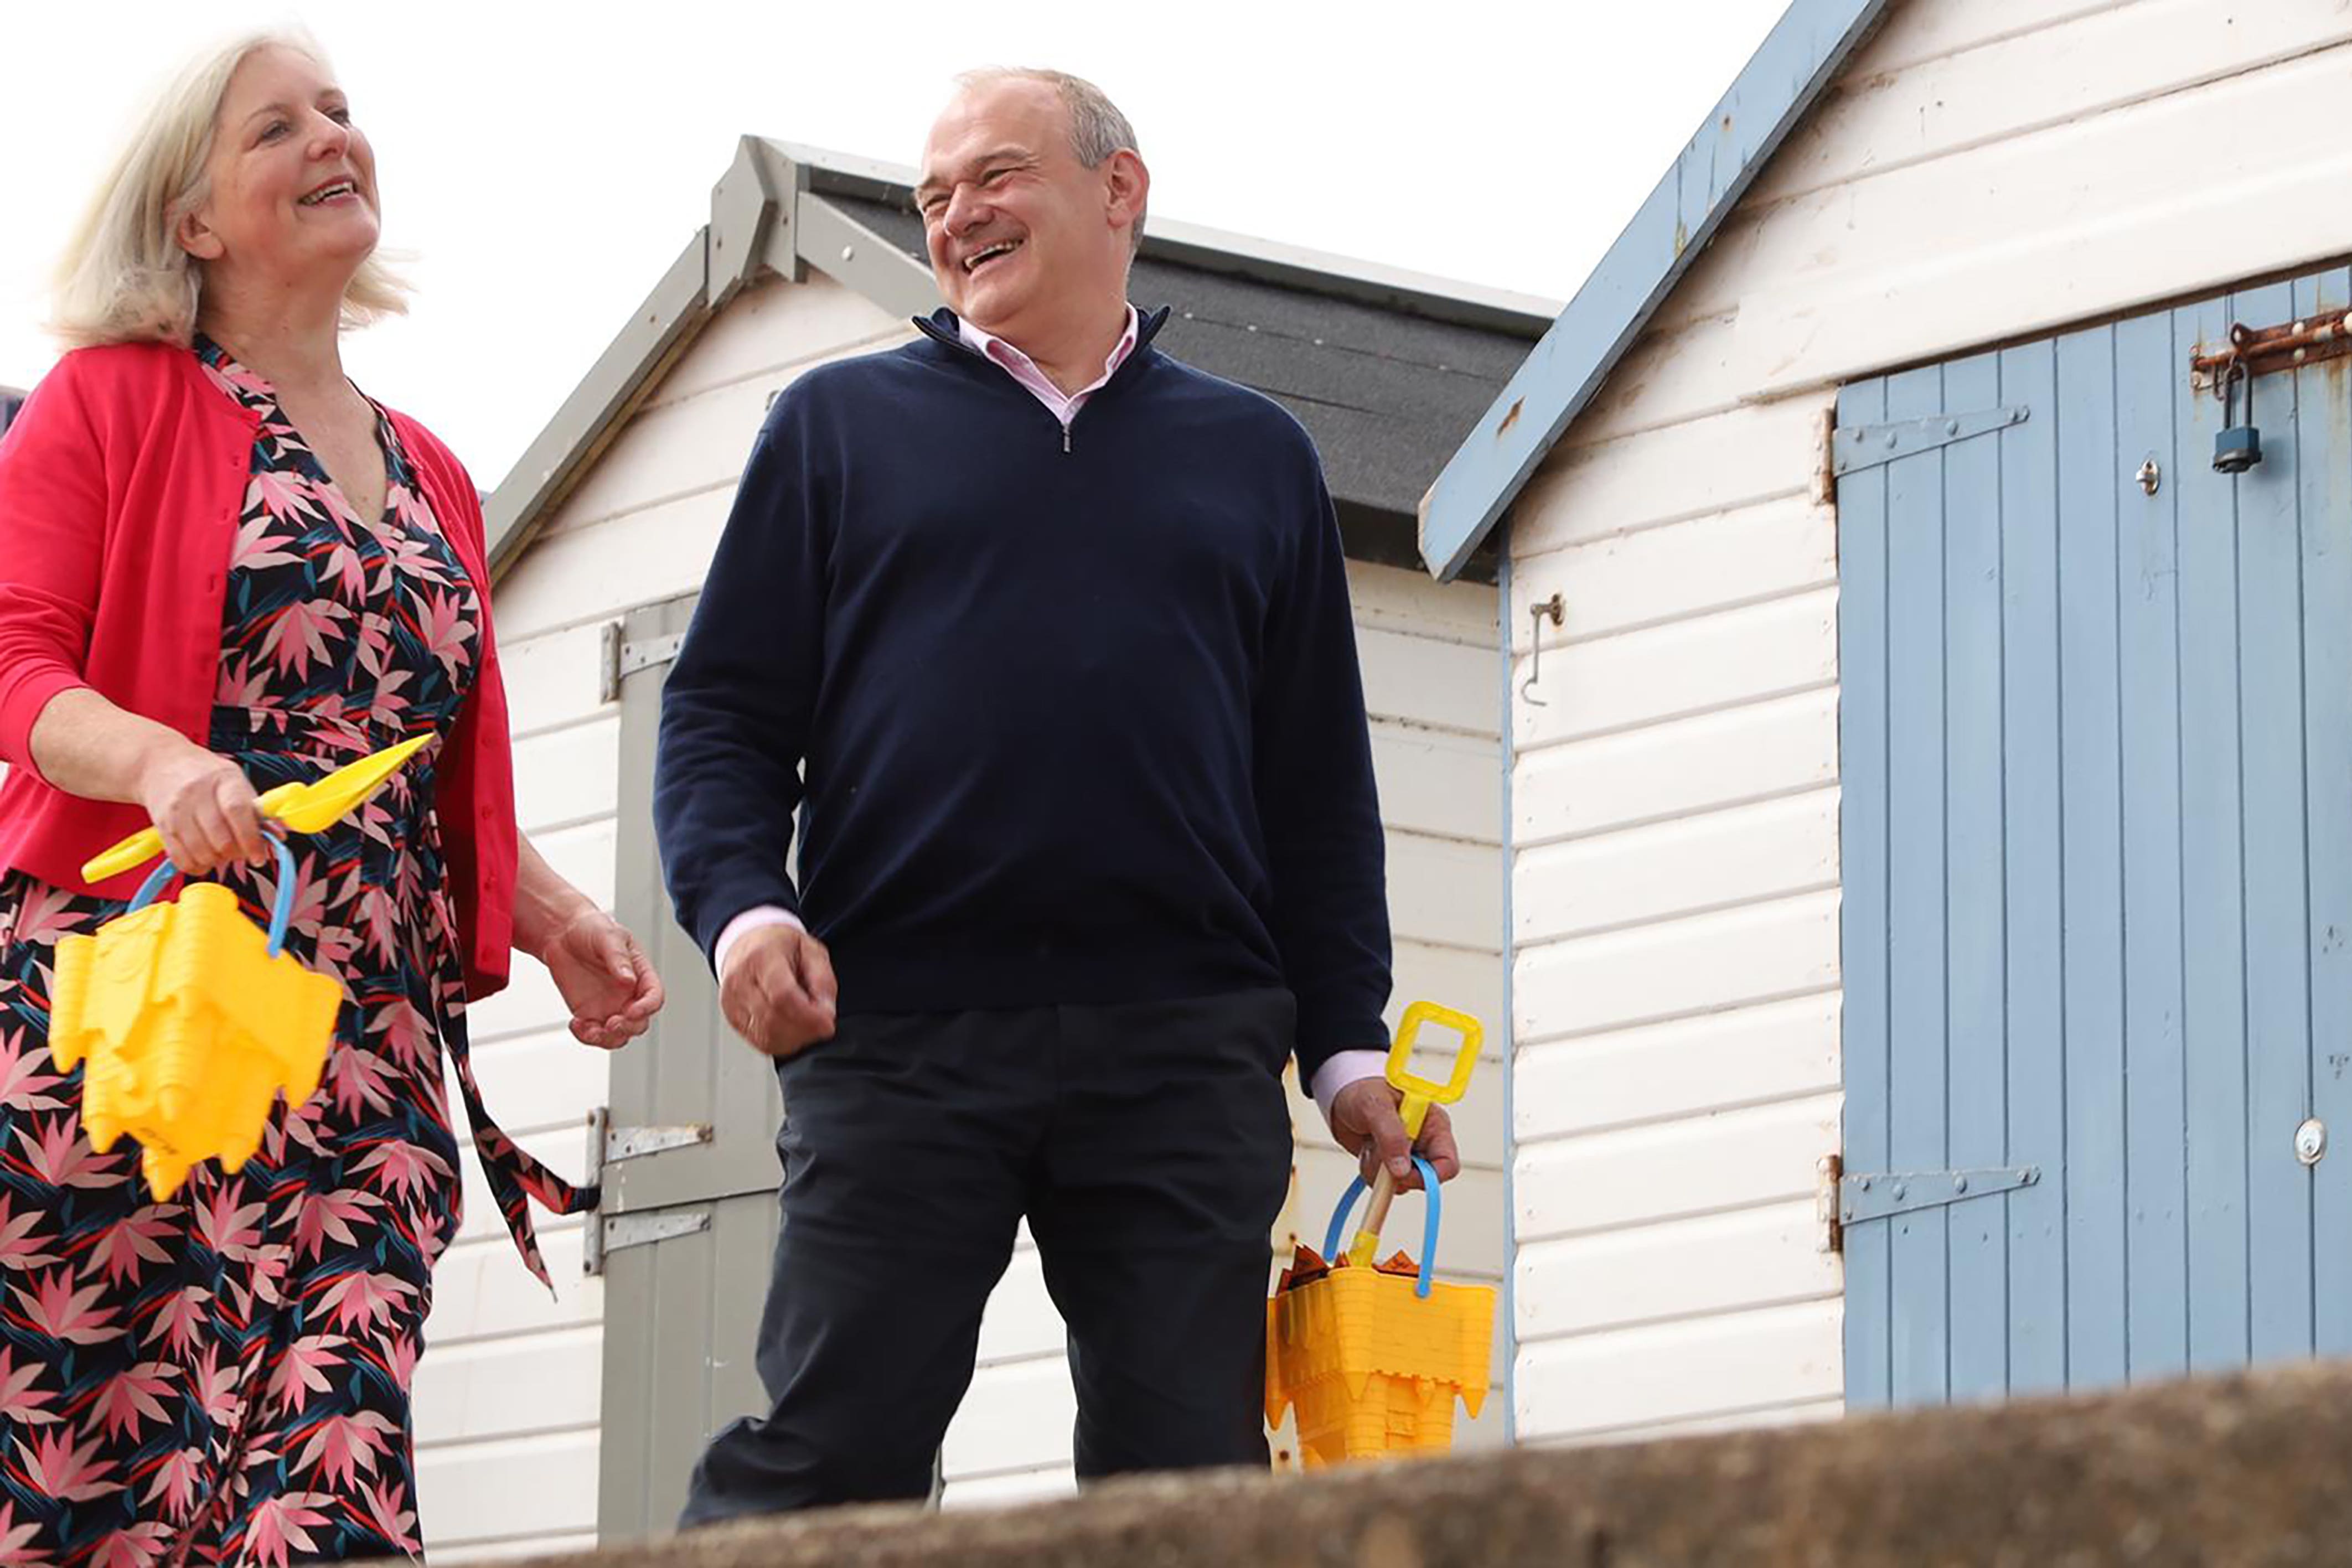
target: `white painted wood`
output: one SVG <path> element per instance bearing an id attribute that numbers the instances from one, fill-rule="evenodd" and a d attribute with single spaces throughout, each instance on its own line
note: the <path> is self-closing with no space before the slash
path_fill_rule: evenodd
<path id="1" fill-rule="evenodd" d="M 1838 862 L 1838 793 L 1831 788 L 1588 837 L 1522 852 L 1517 858 L 1513 912 L 1515 938 L 1523 945 L 1623 927 L 1835 885 Z"/>
<path id="2" fill-rule="evenodd" d="M 1514 514 L 1513 541 L 1516 578 L 1517 559 L 1609 536 L 1813 493 L 1819 482 L 1827 398 L 1811 397 L 1733 409 L 1702 424 L 1675 425 L 1638 436 L 1639 453 L 1615 443 L 1564 446 L 1556 452 L 1522 493 Z M 1552 591 L 1528 582 L 1538 599 Z"/>
<path id="3" fill-rule="evenodd" d="M 1069 1463 L 1072 1456 L 1076 1403 L 1066 1364 L 1057 1358 L 994 1366 L 979 1371 L 941 1446 L 941 1464 L 949 1478 L 956 1480 L 1004 1474 Z"/>
<path id="4" fill-rule="evenodd" d="M 611 818 L 617 806 L 619 719 L 615 714 L 564 728 L 542 732 L 514 743 L 515 789 L 520 827 L 525 834 L 535 837 L 554 829 L 581 826 L 594 820 Z"/>
<path id="5" fill-rule="evenodd" d="M 2339 124 L 2352 44 L 2303 58 L 1802 197 L 1768 214 L 1759 225 L 1728 370 L 1753 396 L 1826 383 L 1871 367 L 1935 358 L 1958 346 L 2032 336 L 2085 319 L 2335 257 L 2352 248 L 2352 213 L 2339 198 L 2352 166 Z"/>
<path id="6" fill-rule="evenodd" d="M 1541 1240 L 1622 1228 L 1780 1200 L 1812 1197 L 1819 1180 L 1818 1161 L 1839 1149 L 1840 1094 L 1829 1094 L 1596 1134 L 1524 1148 L 1517 1154 L 1514 1190 L 1518 1242 L 1523 1246 Z"/>
<path id="7" fill-rule="evenodd" d="M 417 1487 L 425 1542 L 438 1554 L 440 1544 L 488 1538 L 500 1542 L 593 1531 L 595 1522 L 598 1434 L 593 1428 L 560 1434 L 499 1439 L 421 1451 L 417 1457 Z M 481 1521 L 494 1521 L 495 1531 L 480 1528 Z"/>
<path id="8" fill-rule="evenodd" d="M 1463 580 L 1439 585 L 1423 571 L 1349 560 L 1347 569 L 1352 611 L 1357 622 L 1364 627 L 1429 637 L 1489 651 L 1495 646 L 1496 603 L 1492 587 Z"/>
<path id="9" fill-rule="evenodd" d="M 415 1376 L 416 1442 L 419 1451 L 535 1429 L 548 1432 L 593 1428 L 599 1423 L 603 1335 L 594 1324 L 519 1340 L 460 1343 L 436 1348 L 419 1362 Z"/>
<path id="10" fill-rule="evenodd" d="M 1810 996 L 1548 1043 L 1522 1044 L 1517 1062 L 1516 1117 L 1518 1150 L 1524 1155 L 1541 1144 L 1582 1134 L 1828 1092 L 1841 1085 L 1840 995 L 1829 989 Z"/>
<path id="11" fill-rule="evenodd" d="M 1597 1433 L 1573 1433 L 1531 1437 L 1523 1440 L 1529 1446 L 1576 1447 L 1655 1441 L 1737 1430 L 1749 1430 L 1808 1425 L 1838 1420 L 1846 1413 L 1842 1394 L 1731 1413 L 1679 1420 L 1641 1424 Z"/>
<path id="12" fill-rule="evenodd" d="M 1501 794 L 1497 747 L 1490 740 L 1381 720 L 1372 730 L 1372 754 L 1382 821 L 1388 828 L 1500 846 Z M 1489 653 L 1489 669 L 1500 669 Z"/>
<path id="13" fill-rule="evenodd" d="M 771 276 L 742 289 L 702 332 L 646 401 L 646 408 L 665 407 L 716 389 L 886 339 L 904 339 L 909 323 L 822 273 L 811 270 L 804 282 L 796 285 Z"/>
<path id="14" fill-rule="evenodd" d="M 1359 627 L 1358 646 L 1368 711 L 1372 717 L 1483 737 L 1498 737 L 1500 697 L 1496 684 L 1496 654 L 1493 648 L 1457 644 L 1369 626 Z"/>
<path id="15" fill-rule="evenodd" d="M 698 491 L 653 504 L 597 526 L 535 540 L 524 561 L 509 574 L 499 599 L 499 624 L 527 634 L 606 622 L 635 609 L 699 591 L 722 531 L 734 491 L 732 475 Z"/>
<path id="16" fill-rule="evenodd" d="M 1512 681 L 1518 751 L 1524 756 L 1547 746 L 1601 736 L 1825 686 L 1836 676 L 1836 592 L 1827 589 L 1556 649 L 1515 661 Z M 1529 679 L 1543 706 L 1527 699 Z"/>
<path id="17" fill-rule="evenodd" d="M 1560 1339 L 1753 1307 L 1836 1298 L 1843 1287 L 1839 1258 L 1823 1248 L 1822 1227 L 1809 1198 L 1564 1240 L 1523 1243 L 1517 1260 L 1515 1301 L 1521 1343 Z"/>
<path id="18" fill-rule="evenodd" d="M 1501 865 L 1496 849 L 1491 845 L 1392 831 L 1387 836 L 1387 877 L 1393 933 L 1400 938 L 1487 951 L 1498 948 L 1501 905 Z"/>
<path id="19" fill-rule="evenodd" d="M 944 1509 L 987 1508 L 1016 1506 L 1064 1499 L 1076 1495 L 1077 1486 L 1074 1470 L 1066 1465 L 980 1479 L 970 1479 L 950 1483 L 941 1490 L 940 1506 Z"/>
<path id="20" fill-rule="evenodd" d="M 1838 980 L 1838 895 L 1815 893 L 1762 904 L 1521 949 L 1513 959 L 1516 1035 L 1521 1044 L 1698 1015 L 1832 988 Z"/>
<path id="21" fill-rule="evenodd" d="M 514 629 L 502 612 L 506 590 L 502 584 L 497 598 L 501 608 L 496 616 L 502 677 L 506 687 L 513 734 L 519 741 L 618 710 L 602 700 L 601 626 L 594 621 L 536 636 L 509 635 Z"/>
<path id="22" fill-rule="evenodd" d="M 584 1134 L 580 1133 L 587 1109 L 603 1102 L 612 1058 L 601 1050 L 580 1043 L 563 1028 L 484 1044 L 473 1051 L 474 1069 L 486 1102 L 504 1129 L 536 1150 L 549 1145 L 564 1145 L 566 1137 L 584 1147 Z M 577 1163 L 566 1152 L 562 1162 L 568 1170 Z M 461 1114 L 458 1131 L 466 1135 Z M 627 1049 L 651 1049 L 641 1044 Z"/>
<path id="23" fill-rule="evenodd" d="M 1835 509 L 1799 497 L 1624 534 L 1611 534 L 1545 554 L 1531 553 L 1515 564 L 1510 622 L 1515 653 L 1525 654 L 1532 645 L 1530 607 L 1559 593 L 1563 601 L 1563 625 L 1541 624 L 1547 648 L 1834 584 L 1837 577 Z"/>
<path id="24" fill-rule="evenodd" d="M 1837 692 L 1824 687 L 1528 753 L 1518 760 L 1512 789 L 1513 843 L 1523 852 L 1550 842 L 1601 833 L 1822 787 L 1837 777 Z"/>
<path id="25" fill-rule="evenodd" d="M 582 1274 L 582 1236 L 579 1222 L 550 1222 L 541 1215 L 541 1251 L 557 1288 L 552 1296 L 524 1270 L 509 1239 L 501 1232 L 457 1242 L 445 1253 L 436 1270 L 434 1307 L 425 1325 L 426 1356 L 446 1345 L 601 1323 L 602 1281 Z"/>
<path id="26" fill-rule="evenodd" d="M 1524 1439 L 1656 1427 L 1665 1422 L 1769 1410 L 1842 1395 L 1841 1306 L 1834 1299 L 1659 1324 L 1608 1334 L 1540 1343 L 1524 1347 L 1517 1362 L 1516 1395 L 1519 1430 Z"/>
<path id="27" fill-rule="evenodd" d="M 1898 68 L 1889 61 L 1916 48 L 1917 18 L 1972 12 L 1975 6 L 1915 5 L 1902 7 L 1854 70 L 1775 159 L 1744 203 L 1751 209 L 2050 127 L 2110 114 L 2132 105 L 2273 66 L 2352 37 L 2352 17 L 2334 0 L 2277 0 L 2249 7 L 2201 0 L 2140 0 L 2063 22 L 2042 24 L 2001 39 Z"/>

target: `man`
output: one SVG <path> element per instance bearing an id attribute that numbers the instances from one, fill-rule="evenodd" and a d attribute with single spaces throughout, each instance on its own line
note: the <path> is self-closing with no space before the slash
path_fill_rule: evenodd
<path id="1" fill-rule="evenodd" d="M 923 1497 L 939 1442 L 971 1378 L 982 1312 L 1026 1216 L 1069 1337 L 1079 1475 L 1265 1461 L 1262 1365 L 1269 1229 L 1286 1192 L 1290 1131 L 1279 1075 L 1293 1052 L 1344 1144 L 1412 1180 L 1406 1139 L 1378 1056 L 1390 978 L 1383 854 L 1341 551 L 1316 455 L 1303 430 L 1273 402 L 1179 364 L 1152 346 L 1167 312 L 1139 316 L 1125 294 L 1150 183 L 1125 119 L 1095 87 L 1053 72 L 988 72 L 971 77 L 931 131 L 917 198 L 945 308 L 909 346 L 810 371 L 779 397 L 753 448 L 699 607 L 667 686 L 655 800 L 661 849 L 681 921 L 712 954 L 729 1023 L 775 1061 L 783 1090 L 782 1224 L 757 1361 L 773 1408 L 718 1436 L 697 1470 L 685 1523 L 836 1502 Z M 1459 1168 L 1450 1128 L 1433 1112 L 1422 1145 L 1443 1177 Z M 800 886 L 784 868 L 800 809 Z"/>

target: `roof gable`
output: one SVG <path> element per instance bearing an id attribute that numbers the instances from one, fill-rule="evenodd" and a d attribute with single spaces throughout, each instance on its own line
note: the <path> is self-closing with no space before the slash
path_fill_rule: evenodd
<path id="1" fill-rule="evenodd" d="M 1444 580 L 1460 573 L 1553 445 L 1559 440 L 1700 255 L 1754 180 L 1889 10 L 1895 0 L 1795 0 L 1580 288 L 1444 466 L 1420 505 L 1419 549 L 1432 574 Z"/>

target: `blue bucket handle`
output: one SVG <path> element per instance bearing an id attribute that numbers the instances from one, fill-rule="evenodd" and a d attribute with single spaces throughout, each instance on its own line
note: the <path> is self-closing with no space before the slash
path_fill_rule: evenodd
<path id="1" fill-rule="evenodd" d="M 268 936 L 268 953 L 273 958 L 281 952 L 293 905 L 293 893 L 297 874 L 292 854 L 283 839 L 273 833 L 268 835 L 277 855 L 279 874 Z M 125 914 L 134 914 L 152 904 L 180 873 L 169 857 L 163 859 L 136 893 Z"/>
<path id="2" fill-rule="evenodd" d="M 1440 1185 L 1431 1163 L 1416 1155 L 1412 1160 L 1421 1175 L 1425 1202 L 1423 1249 L 1415 1295 L 1424 1299 L 1430 1295 L 1434 1255 L 1440 1229 L 1442 1201 Z M 1357 1176 L 1341 1196 L 1327 1233 L 1323 1252 L 1326 1260 L 1335 1260 L 1340 1256 L 1340 1239 L 1349 1215 L 1358 1197 L 1369 1190 L 1360 1175 Z"/>

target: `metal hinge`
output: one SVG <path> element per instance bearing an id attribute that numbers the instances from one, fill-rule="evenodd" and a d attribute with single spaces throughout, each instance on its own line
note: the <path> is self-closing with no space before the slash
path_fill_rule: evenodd
<path id="1" fill-rule="evenodd" d="M 2030 417 L 2030 406 L 2021 404 L 1959 413 L 1946 413 L 1920 419 L 1837 428 L 1832 433 L 1832 475 L 1842 476 L 2022 423 Z"/>
<path id="2" fill-rule="evenodd" d="M 1827 1251 L 1843 1251 L 1845 1228 L 1926 1209 L 2021 1189 L 2039 1184 L 2039 1167 L 2026 1166 L 1915 1172 L 1883 1172 L 1845 1175 L 1840 1155 L 1829 1155 L 1819 1162 L 1818 1214 L 1824 1222 Z"/>
<path id="3" fill-rule="evenodd" d="M 583 1272 L 592 1276 L 603 1273 L 605 1258 L 612 1252 L 705 1231 L 710 1223 L 708 1207 L 664 1209 L 613 1216 L 593 1215 L 583 1244 Z M 714 1128 L 698 1124 L 647 1127 L 614 1127 L 608 1108 L 598 1107 L 588 1114 L 589 1182 L 601 1186 L 606 1166 L 679 1149 L 709 1145 Z"/>
<path id="4" fill-rule="evenodd" d="M 627 675 L 675 660 L 685 637 L 682 632 L 624 641 L 619 622 L 606 622 L 600 632 L 600 657 L 601 661 L 600 700 L 607 703 L 618 700 L 621 684 Z"/>

